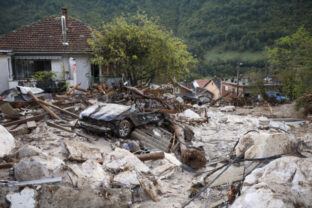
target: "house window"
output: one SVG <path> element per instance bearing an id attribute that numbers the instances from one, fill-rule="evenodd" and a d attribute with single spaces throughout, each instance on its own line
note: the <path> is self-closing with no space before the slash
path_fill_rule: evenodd
<path id="1" fill-rule="evenodd" d="M 228 86 L 225 86 L 225 91 L 228 91 L 229 90 Z"/>
<path id="2" fill-rule="evenodd" d="M 43 59 L 34 60 L 32 59 L 12 59 L 13 75 L 13 79 L 16 80 L 21 80 L 25 79 L 30 78 L 36 73 L 34 72 L 43 71 L 51 71 L 51 60 Z"/>

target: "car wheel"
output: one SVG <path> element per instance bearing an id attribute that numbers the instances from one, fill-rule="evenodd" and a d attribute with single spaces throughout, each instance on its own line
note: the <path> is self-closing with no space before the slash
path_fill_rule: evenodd
<path id="1" fill-rule="evenodd" d="M 124 138 L 129 136 L 131 132 L 132 128 L 132 123 L 130 121 L 126 120 L 122 120 L 119 124 L 118 129 L 118 136 Z"/>

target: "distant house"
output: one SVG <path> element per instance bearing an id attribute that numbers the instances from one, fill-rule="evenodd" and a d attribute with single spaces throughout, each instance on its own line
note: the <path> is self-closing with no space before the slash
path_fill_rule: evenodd
<path id="1" fill-rule="evenodd" d="M 78 20 L 68 17 L 66 8 L 62 8 L 62 16 L 49 17 L 19 29 L 0 36 L 0 93 L 5 90 L 17 86 L 30 78 L 38 71 L 52 71 L 56 73 L 58 80 L 65 80 L 72 85 L 79 83 L 81 88 L 88 88 L 93 81 L 102 75 L 102 71 L 106 75 L 111 75 L 113 66 L 105 67 L 101 67 L 91 64 L 90 59 L 91 52 L 89 47 L 87 41 L 91 36 L 91 28 L 86 24 Z"/>
<path id="2" fill-rule="evenodd" d="M 221 87 L 222 83 L 222 80 L 220 78 L 216 78 L 216 77 L 211 79 L 202 87 L 205 89 L 209 90 L 213 95 L 213 99 L 215 100 L 221 97 L 222 95 Z"/>
<path id="3" fill-rule="evenodd" d="M 248 97 L 250 93 L 250 90 L 249 81 L 247 78 L 243 78 L 239 80 L 239 83 L 237 83 L 237 79 L 226 79 L 222 81 L 222 95 L 224 95 L 228 94 L 227 97 L 234 97 L 238 95 L 239 96 Z M 237 95 L 237 91 L 238 89 L 238 93 Z"/>
<path id="4" fill-rule="evenodd" d="M 199 87 L 200 88 L 204 88 L 204 86 L 210 81 L 208 80 L 202 79 L 204 80 L 195 80 L 194 79 L 193 84 L 195 88 Z"/>

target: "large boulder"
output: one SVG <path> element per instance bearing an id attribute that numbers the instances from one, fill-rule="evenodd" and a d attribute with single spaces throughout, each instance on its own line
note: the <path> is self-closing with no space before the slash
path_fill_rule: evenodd
<path id="1" fill-rule="evenodd" d="M 15 140 L 13 136 L 8 132 L 6 128 L 1 125 L 0 126 L 0 158 L 1 158 L 7 155 L 11 152 L 14 147 L 15 149 Z"/>
<path id="2" fill-rule="evenodd" d="M 69 160 L 80 161 L 93 160 L 102 159 L 102 155 L 100 151 L 100 149 L 83 142 L 75 141 L 66 141 L 65 144 L 65 146 L 68 152 L 68 158 Z"/>
<path id="3" fill-rule="evenodd" d="M 290 152 L 295 145 L 295 139 L 291 135 L 284 133 L 250 133 L 245 135 L 240 139 L 238 144 L 235 149 L 237 157 L 242 155 L 246 158 L 257 158 L 268 157 L 289 152 Z"/>
<path id="4" fill-rule="evenodd" d="M 312 190 L 311 186 L 312 182 L 312 173 L 311 169 L 312 163 L 312 158 L 302 158 L 287 156 L 275 160 L 262 168 L 256 169 L 248 176 L 246 178 L 243 185 L 241 196 L 235 200 L 231 208 L 264 208 L 269 207 L 280 208 L 301 207 L 306 208 L 311 207 L 312 201 Z"/>
<path id="5" fill-rule="evenodd" d="M 109 187 L 110 181 L 110 174 L 104 171 L 104 170 L 100 164 L 95 161 L 91 160 L 88 160 L 80 165 L 75 164 L 71 165 L 68 166 L 70 171 L 68 173 L 70 177 L 73 184 L 79 188 L 90 187 L 93 189 L 98 190 L 102 187 Z"/>
<path id="6" fill-rule="evenodd" d="M 14 172 L 15 178 L 19 181 L 34 180 L 38 179 L 54 177 L 58 177 L 62 175 L 63 168 L 64 162 L 58 158 L 49 156 L 47 157 L 37 156 L 33 156 L 31 157 L 26 157 L 21 160 L 16 164 L 14 166 Z"/>

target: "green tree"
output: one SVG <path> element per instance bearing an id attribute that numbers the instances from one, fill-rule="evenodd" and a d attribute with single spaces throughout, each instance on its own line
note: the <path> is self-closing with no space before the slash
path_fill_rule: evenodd
<path id="1" fill-rule="evenodd" d="M 114 63 L 119 66 L 122 72 L 132 85 L 136 85 L 140 81 L 146 81 L 158 79 L 163 79 L 167 77 L 174 77 L 178 79 L 186 75 L 190 68 L 196 63 L 196 59 L 187 51 L 187 46 L 183 43 L 181 39 L 174 37 L 172 33 L 166 30 L 159 25 L 157 25 L 155 20 L 148 19 L 146 15 L 138 14 L 127 18 L 123 17 L 115 18 L 111 23 L 103 24 L 101 31 L 93 30 L 93 38 L 89 40 L 89 43 L 93 53 L 92 62 L 100 65 Z"/>
<path id="2" fill-rule="evenodd" d="M 280 80 L 283 84 L 283 92 L 291 98 L 297 98 L 305 92 L 312 89 L 312 36 L 304 27 L 300 27 L 297 32 L 289 36 L 282 37 L 276 41 L 274 47 L 268 50 L 268 60 L 270 65 L 273 70 L 278 76 Z"/>

